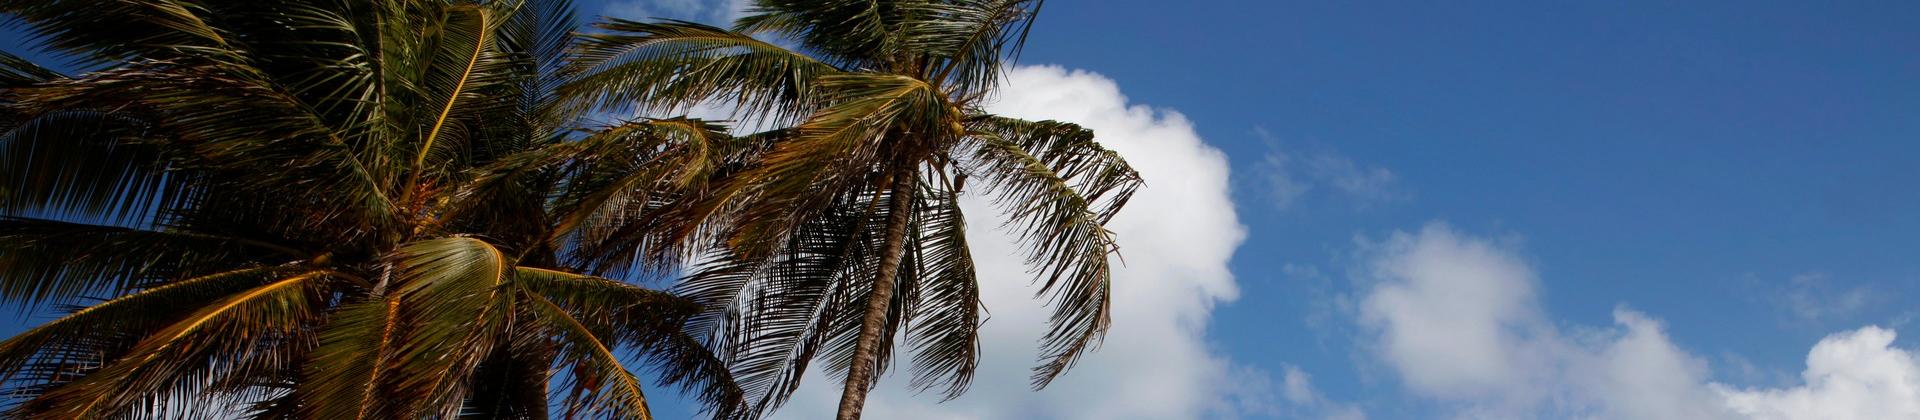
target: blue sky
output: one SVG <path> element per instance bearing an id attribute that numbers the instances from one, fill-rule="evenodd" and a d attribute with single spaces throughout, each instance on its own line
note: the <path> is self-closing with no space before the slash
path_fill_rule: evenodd
<path id="1" fill-rule="evenodd" d="M 1915 397 L 1911 392 L 1846 394 L 1835 383 L 1890 383 L 1860 376 L 1911 368 L 1913 342 L 1911 332 L 1920 246 L 1920 117 L 1920 6 L 1906 2 L 1483 2 L 1432 4 L 1401 2 L 1190 2 L 1050 0 L 1020 63 L 1084 71 L 1115 86 L 1125 102 L 1183 116 L 1190 133 L 1223 153 L 1232 171 L 1225 185 L 1245 234 L 1228 264 L 1234 293 L 1199 292 L 1203 320 L 1192 335 L 1225 373 L 1167 385 L 1212 387 L 1178 410 L 1157 413 L 1196 418 L 1766 418 L 1911 416 Z M 1073 401 L 1076 391 L 1051 389 L 1035 397 L 968 397 L 943 408 L 921 397 L 904 406 L 957 417 L 1072 417 L 1045 404 L 1129 404 L 1118 399 Z M 626 0 L 603 10 L 714 20 L 726 15 L 727 5 Z M 1084 369 L 1074 373 L 1116 381 L 1161 379 Z M 1121 236 L 1127 253 L 1159 252 Z M 1182 223 L 1177 211 L 1160 223 Z"/>
<path id="2" fill-rule="evenodd" d="M 1019 390 L 1033 346 L 1017 332 L 989 336 L 990 367 L 972 395 L 943 405 L 932 396 L 883 389 L 873 413 L 930 418 L 1791 418 L 1812 413 L 1858 418 L 1920 414 L 1914 381 L 1915 307 L 1920 285 L 1920 51 L 1920 2 L 1834 2 L 1202 2 L 1051 0 L 1022 57 L 999 112 L 1037 117 L 1083 118 L 1145 167 L 1155 204 L 1142 205 L 1120 238 L 1129 263 L 1121 288 L 1137 288 L 1139 308 L 1122 308 L 1114 339 L 1059 386 L 1036 394 Z M 582 13 L 721 20 L 734 6 L 697 0 L 583 1 Z M 838 386 L 818 375 L 784 415 L 817 418 Z M 1023 308 L 999 309 L 987 328 L 1021 329 Z M 667 419 L 686 415 L 680 403 L 662 401 Z M 1018 296 L 1022 281 L 999 280 Z"/>

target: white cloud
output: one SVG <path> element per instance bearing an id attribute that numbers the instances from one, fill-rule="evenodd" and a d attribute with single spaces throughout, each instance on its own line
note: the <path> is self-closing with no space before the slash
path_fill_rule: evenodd
<path id="1" fill-rule="evenodd" d="M 1034 392 L 1027 383 L 1048 314 L 1033 295 L 1030 277 L 1008 233 L 998 229 L 998 212 L 977 196 L 966 203 L 984 297 L 992 316 L 984 328 L 982 366 L 968 395 L 940 404 L 936 395 L 914 395 L 898 369 L 884 380 L 867 407 L 869 418 L 960 419 L 1173 419 L 1231 416 L 1235 406 L 1268 404 L 1256 398 L 1227 401 L 1241 381 L 1261 381 L 1264 375 L 1237 375 L 1231 362 L 1206 343 L 1205 327 L 1215 304 L 1236 298 L 1238 291 L 1226 264 L 1245 235 L 1228 198 L 1228 164 L 1221 152 L 1207 145 L 1180 113 L 1129 104 L 1114 82 L 1098 74 L 1049 66 L 1022 66 L 1007 74 L 1008 85 L 988 110 L 1017 118 L 1070 120 L 1095 130 L 1102 143 L 1127 157 L 1146 180 L 1146 185 L 1110 226 L 1119 235 L 1125 264 L 1116 271 L 1113 327 L 1104 344 L 1046 390 Z M 815 374 L 779 416 L 787 418 L 823 418 L 831 414 L 840 386 L 827 375 Z"/>
<path id="2" fill-rule="evenodd" d="M 1536 273 L 1517 253 L 1511 241 L 1498 241 L 1464 235 L 1436 222 L 1415 233 L 1398 232 L 1381 242 L 1362 244 L 1368 262 L 1359 281 L 1366 287 L 1356 320 L 1367 333 L 1362 341 L 1396 374 L 1410 394 L 1443 402 L 1462 418 L 1707 419 L 1920 419 L 1920 370 L 1911 351 L 1891 347 L 1894 332 L 1873 326 L 1828 337 L 1813 348 L 1801 386 L 1740 389 L 1712 381 L 1707 361 L 1675 345 L 1658 320 L 1624 307 L 1614 310 L 1614 326 L 1561 331 L 1539 305 Z"/>
<path id="3" fill-rule="evenodd" d="M 1304 151 L 1298 150 L 1288 151 L 1277 138 L 1263 127 L 1254 127 L 1253 134 L 1267 144 L 1269 150 L 1252 171 L 1262 184 L 1261 188 L 1275 206 L 1282 209 L 1291 208 L 1318 189 L 1327 190 L 1329 194 L 1349 201 L 1358 208 L 1405 199 L 1408 195 L 1399 188 L 1396 174 L 1387 168 L 1359 163 L 1348 157 L 1330 149 Z"/>
<path id="4" fill-rule="evenodd" d="M 1754 419 L 1911 419 L 1920 418 L 1920 371 L 1914 351 L 1891 347 L 1895 332 L 1877 327 L 1867 327 L 1859 330 L 1831 335 L 1817 343 L 1807 358 L 1807 368 L 1802 376 L 1807 385 L 1785 389 L 1737 389 L 1716 384 L 1713 389 L 1725 397 L 1734 411 Z"/>

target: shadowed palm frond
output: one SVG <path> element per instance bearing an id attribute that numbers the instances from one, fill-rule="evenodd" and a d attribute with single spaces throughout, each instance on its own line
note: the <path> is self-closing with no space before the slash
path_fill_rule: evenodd
<path id="1" fill-rule="evenodd" d="M 815 83 L 820 77 L 841 73 L 841 69 L 748 35 L 691 22 L 673 21 L 647 23 L 611 18 L 597 25 L 603 32 L 584 35 L 574 49 L 575 58 L 568 70 L 577 76 L 562 90 L 577 107 L 610 111 L 679 112 L 704 103 L 732 105 L 738 114 L 769 118 L 776 122 L 795 122 L 817 108 Z"/>
<path id="2" fill-rule="evenodd" d="M 1034 123 L 1000 117 L 978 118 L 977 146 L 972 152 L 975 173 L 986 181 L 986 187 L 1009 217 L 1007 226 L 1016 230 L 1027 249 L 1027 260 L 1041 279 L 1040 293 L 1048 296 L 1048 303 L 1053 306 L 1052 327 L 1043 339 L 1043 364 L 1035 369 L 1034 386 L 1041 388 L 1072 365 L 1076 357 L 1095 345 L 1109 324 L 1112 267 L 1107 255 L 1116 251 L 1115 239 L 1104 225 L 1140 184 L 1138 175 L 1123 159 L 1093 142 L 1092 132 L 1071 124 L 1048 121 Z"/>

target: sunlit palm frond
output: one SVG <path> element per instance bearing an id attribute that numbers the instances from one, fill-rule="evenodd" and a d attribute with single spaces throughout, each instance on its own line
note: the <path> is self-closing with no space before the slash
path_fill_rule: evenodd
<path id="1" fill-rule="evenodd" d="M 144 333 L 184 314 L 190 309 L 260 284 L 274 274 L 288 274 L 299 267 L 273 266 L 260 266 L 213 273 L 180 280 L 112 299 L 76 310 L 57 319 L 40 325 L 0 342 L 0 381 L 11 379 L 30 363 L 40 357 L 46 347 L 65 347 L 54 342 L 78 342 L 101 336 L 130 333 Z"/>
<path id="2" fill-rule="evenodd" d="M 390 373 L 382 376 L 385 398 L 399 398 L 414 404 L 415 415 L 449 415 L 458 409 L 459 398 L 471 384 L 465 380 L 485 357 L 485 353 L 470 351 L 492 347 L 513 309 L 513 295 L 506 287 L 511 278 L 512 262 L 500 250 L 479 239 L 455 237 L 415 242 L 399 248 L 392 257 L 393 283 L 387 293 L 399 303 L 392 316 L 398 325 L 392 334 L 396 347 L 392 349 Z"/>
<path id="3" fill-rule="evenodd" d="M 110 415 L 152 396 L 158 391 L 172 385 L 188 371 L 212 368 L 205 358 L 247 353 L 235 345 L 250 345 L 252 340 L 289 332 L 314 317 L 315 286 L 330 279 L 326 271 L 313 271 L 276 280 L 224 298 L 185 317 L 139 341 L 128 354 L 79 380 L 52 390 L 25 404 L 23 411 L 38 416 L 82 418 Z"/>
<path id="4" fill-rule="evenodd" d="M 527 294 L 529 307 L 538 319 L 555 329 L 563 345 L 561 349 L 563 363 L 567 368 L 573 386 L 562 405 L 569 418 L 582 414 L 591 417 L 646 419 L 652 418 L 642 386 L 632 372 L 622 364 L 602 335 L 589 328 L 553 302 L 536 294 Z"/>
<path id="5" fill-rule="evenodd" d="M 335 309 L 328 317 L 327 326 L 317 333 L 318 345 L 305 362 L 302 373 L 305 377 L 297 389 L 297 399 L 314 403 L 297 406 L 304 418 L 355 419 L 374 418 L 408 412 L 407 404 L 384 397 L 391 367 L 395 362 L 399 321 L 399 300 L 389 297 L 348 304 Z"/>

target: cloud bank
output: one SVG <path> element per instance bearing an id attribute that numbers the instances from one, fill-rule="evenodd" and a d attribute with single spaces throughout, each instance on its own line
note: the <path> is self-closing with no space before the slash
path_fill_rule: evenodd
<path id="1" fill-rule="evenodd" d="M 1800 385 L 1781 388 L 1740 388 L 1712 381 L 1707 361 L 1673 344 L 1659 320 L 1627 308 L 1615 309 L 1613 326 L 1561 330 L 1542 308 L 1536 290 L 1540 281 L 1510 241 L 1469 236 L 1437 222 L 1413 233 L 1401 232 L 1362 246 L 1367 261 L 1358 279 L 1365 291 L 1355 318 L 1365 332 L 1361 343 L 1395 374 L 1409 394 L 1440 402 L 1460 418 L 1707 419 L 1920 419 L 1920 370 L 1914 351 L 1891 346 L 1896 333 L 1877 326 L 1828 335 L 1811 349 Z"/>
<path id="2" fill-rule="evenodd" d="M 1111 225 L 1120 239 L 1125 264 L 1116 271 L 1113 328 L 1102 346 L 1047 389 L 1033 392 L 1027 384 L 1047 317 L 1010 235 L 998 228 L 999 213 L 986 200 L 974 196 L 965 204 L 985 301 L 991 316 L 983 330 L 983 364 L 968 395 L 941 404 L 935 394 L 917 395 L 905 389 L 906 377 L 896 374 L 884 379 L 867 407 L 868 418 L 959 419 L 1171 419 L 1235 416 L 1240 405 L 1227 400 L 1239 381 L 1266 381 L 1263 371 L 1249 375 L 1206 343 L 1205 326 L 1215 305 L 1236 298 L 1238 291 L 1226 264 L 1245 235 L 1229 199 L 1227 158 L 1197 135 L 1189 121 L 1176 112 L 1131 104 L 1113 81 L 1098 74 L 1049 66 L 1022 66 L 1007 73 L 1006 87 L 987 109 L 998 114 L 1027 119 L 1053 119 L 1076 122 L 1094 130 L 1102 143 L 1126 156 L 1146 180 L 1146 185 Z M 804 419 L 830 417 L 840 388 L 829 376 L 815 374 L 779 416 Z"/>

